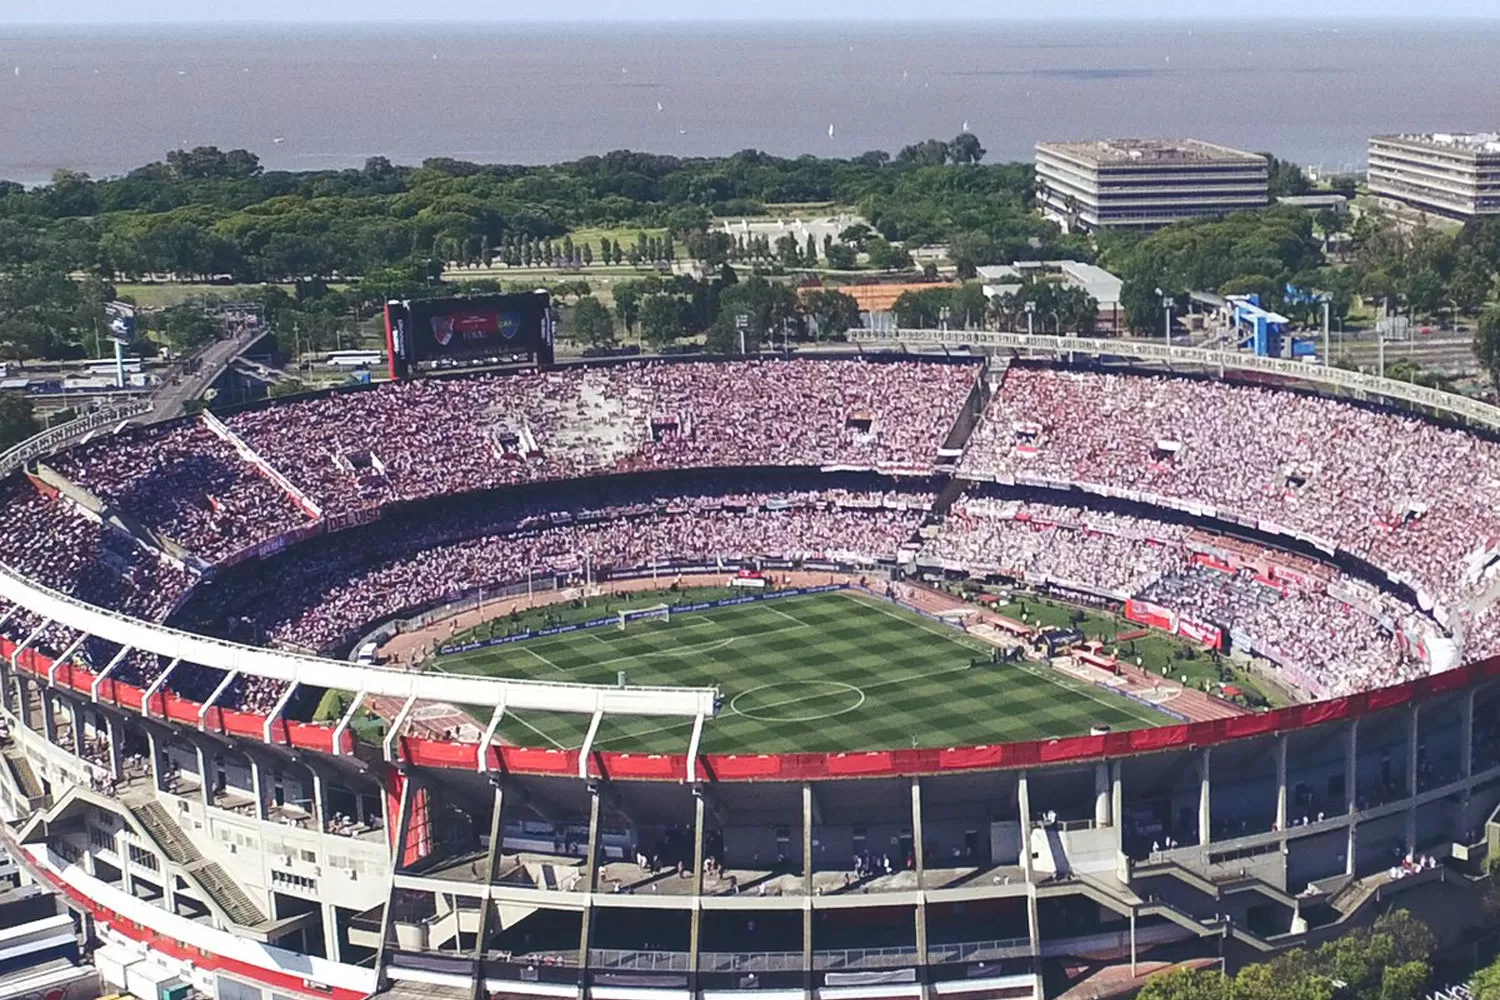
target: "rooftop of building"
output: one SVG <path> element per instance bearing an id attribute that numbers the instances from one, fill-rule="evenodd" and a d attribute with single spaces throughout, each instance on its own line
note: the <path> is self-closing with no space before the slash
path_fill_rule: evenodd
<path id="1" fill-rule="evenodd" d="M 1404 133 L 1374 136 L 1371 140 L 1396 141 L 1423 146 L 1435 149 L 1473 153 L 1500 154 L 1500 132 L 1455 133 L 1437 132 L 1435 133 Z"/>
<path id="2" fill-rule="evenodd" d="M 1153 139 L 1125 138 L 1098 140 L 1037 143 L 1037 149 L 1054 152 L 1084 160 L 1096 166 L 1104 166 L 1135 162 L 1140 163 L 1189 165 L 1215 163 L 1265 163 L 1264 156 L 1197 139 Z"/>
<path id="3" fill-rule="evenodd" d="M 1112 304 L 1118 301 L 1123 282 L 1121 278 L 1096 265 L 1072 260 L 1050 260 L 1046 261 L 1018 261 L 1013 264 L 999 265 L 987 265 L 976 268 L 977 276 L 988 286 L 1003 289 L 1018 288 L 1026 276 L 1047 273 L 1059 274 L 1071 284 L 1086 289 L 1100 304 Z"/>

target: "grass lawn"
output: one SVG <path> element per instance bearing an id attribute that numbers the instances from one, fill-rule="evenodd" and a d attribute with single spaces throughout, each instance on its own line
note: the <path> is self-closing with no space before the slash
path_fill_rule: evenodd
<path id="1" fill-rule="evenodd" d="M 717 685 L 725 697 L 721 709 L 705 726 L 702 748 L 705 752 L 740 753 L 866 750 L 977 744 L 1081 734 L 1097 723 L 1124 729 L 1164 724 L 1167 716 L 1034 664 L 988 664 L 993 647 L 880 600 L 849 593 L 827 593 L 634 622 L 623 629 L 605 627 L 439 657 L 428 669 L 529 678 L 611 684 L 622 670 L 629 684 Z M 598 749 L 640 752 L 685 752 L 691 731 L 691 721 L 605 717 L 595 743 Z M 506 716 L 499 731 L 505 741 L 532 746 L 578 747 L 586 733 L 587 717 L 527 711 Z M 641 604 L 663 603 L 659 592 Z"/>
<path id="2" fill-rule="evenodd" d="M 1262 695 L 1275 707 L 1286 701 L 1270 685 L 1258 684 L 1253 674 L 1232 665 L 1224 657 L 1217 660 L 1197 644 L 1150 630 L 1109 613 L 1080 608 L 1054 601 L 1017 595 L 1001 612 L 1018 618 L 1024 613 L 1026 622 L 1035 625 L 1078 628 L 1090 638 L 1104 642 L 1107 652 L 1133 663 L 1139 661 L 1140 667 L 1154 675 L 1164 675 L 1179 683 L 1185 678 L 1191 686 L 1201 689 L 1205 680 L 1216 683 L 1221 681 L 1221 664 L 1228 669 L 1231 682 L 1250 692 Z M 1134 633 L 1147 630 L 1146 635 L 1118 644 L 1117 637 L 1123 633 Z"/>
<path id="3" fill-rule="evenodd" d="M 119 297 L 133 300 L 139 307 L 151 309 L 171 307 L 193 299 L 199 299 L 211 295 L 227 301 L 243 300 L 265 286 L 258 284 L 239 285 L 206 283 L 153 282 L 149 283 L 120 283 L 115 286 Z M 293 285 L 286 284 L 278 286 L 289 293 L 294 291 Z"/>

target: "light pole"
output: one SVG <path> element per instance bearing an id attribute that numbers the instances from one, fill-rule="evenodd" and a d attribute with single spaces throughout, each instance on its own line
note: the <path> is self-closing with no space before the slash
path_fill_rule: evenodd
<path id="1" fill-rule="evenodd" d="M 1161 304 L 1165 314 L 1164 335 L 1167 346 L 1171 347 L 1172 318 L 1175 301 L 1173 297 L 1158 287 L 1154 290 L 1161 298 Z"/>
<path id="2" fill-rule="evenodd" d="M 746 333 L 749 323 L 749 318 L 748 314 L 741 313 L 736 315 L 735 320 L 735 326 L 738 333 L 742 357 L 746 354 Z"/>
<path id="3" fill-rule="evenodd" d="M 1033 301 L 1028 301 L 1023 305 L 1027 320 L 1027 330 L 1028 336 L 1033 335 L 1033 319 L 1037 304 Z"/>
<path id="4" fill-rule="evenodd" d="M 1323 361 L 1325 366 L 1331 364 L 1330 351 L 1330 332 L 1331 328 L 1330 319 L 1331 311 L 1330 298 L 1325 295 L 1322 299 L 1322 324 L 1324 355 Z"/>

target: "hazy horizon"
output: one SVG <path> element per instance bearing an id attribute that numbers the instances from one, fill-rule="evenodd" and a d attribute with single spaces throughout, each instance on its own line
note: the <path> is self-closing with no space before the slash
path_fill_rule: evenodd
<path id="1" fill-rule="evenodd" d="M 1331 21 L 1348 23 L 1410 21 L 1426 24 L 1500 20 L 1500 10 L 1476 0 L 1431 0 L 1419 12 L 1406 0 L 1221 0 L 1207 9 L 1195 0 L 1094 0 L 1038 12 L 1033 8 L 972 0 L 931 0 L 916 10 L 905 0 L 836 0 L 813 7 L 799 0 L 764 0 L 753 7 L 732 8 L 729 13 L 685 0 L 636 0 L 627 7 L 611 0 L 572 0 L 560 4 L 538 5 L 475 0 L 430 0 L 418 9 L 408 0 L 221 0 L 211 5 L 183 0 L 12 0 L 0 17 L 0 27 L 279 25 L 283 24 L 524 25 L 628 24 L 632 26 L 717 23 L 742 24 L 804 23 L 856 28 L 884 24 L 1061 24 L 1097 22 L 1255 24 Z"/>

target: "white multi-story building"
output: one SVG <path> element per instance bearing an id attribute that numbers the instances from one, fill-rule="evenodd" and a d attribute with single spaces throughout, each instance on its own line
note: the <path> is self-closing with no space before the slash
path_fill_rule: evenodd
<path id="1" fill-rule="evenodd" d="M 1469 134 L 1436 133 L 1374 136 L 1369 140 L 1369 189 L 1377 197 L 1433 214 L 1463 219 L 1479 215 L 1500 214 L 1500 132 Z"/>
<path id="2" fill-rule="evenodd" d="M 1178 220 L 1213 216 L 1264 207 L 1268 202 L 1268 162 L 1263 156 L 1199 140 L 1114 139 L 1078 142 L 1043 142 L 1036 145 L 1037 198 L 1043 213 L 1069 229 L 1094 230 L 1107 227 L 1158 227 Z"/>

